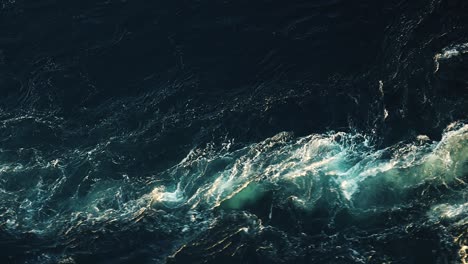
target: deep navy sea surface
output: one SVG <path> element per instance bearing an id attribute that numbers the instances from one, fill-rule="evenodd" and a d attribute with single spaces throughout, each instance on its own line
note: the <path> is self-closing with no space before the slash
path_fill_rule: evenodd
<path id="1" fill-rule="evenodd" d="M 468 0 L 92 0 L 70 1 L 48 0 L 0 0 L 0 263 L 59 264 L 126 263 L 316 263 L 321 264 L 386 263 L 468 263 Z"/>

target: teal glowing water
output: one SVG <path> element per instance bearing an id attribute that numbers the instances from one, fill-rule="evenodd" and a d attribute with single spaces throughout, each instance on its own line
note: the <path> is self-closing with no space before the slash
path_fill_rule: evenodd
<path id="1" fill-rule="evenodd" d="M 364 135 L 354 135 L 343 133 L 332 133 L 324 135 L 313 135 L 301 138 L 293 138 L 289 133 L 282 133 L 261 142 L 236 151 L 229 151 L 229 143 L 217 152 L 209 148 L 193 150 L 183 161 L 167 172 L 175 181 L 173 186 L 157 186 L 150 195 L 153 203 L 160 203 L 170 207 L 188 205 L 193 209 L 200 207 L 214 208 L 226 200 L 237 200 L 236 204 L 250 201 L 258 195 L 253 184 L 276 190 L 275 195 L 279 201 L 293 200 L 296 205 L 305 208 L 313 207 L 316 200 L 320 198 L 324 182 L 334 182 L 328 187 L 335 188 L 341 203 L 352 204 L 355 194 L 359 192 L 373 191 L 383 184 L 388 188 L 403 189 L 425 184 L 443 185 L 455 181 L 461 181 L 467 172 L 468 150 L 468 125 L 452 124 L 446 131 L 440 142 L 435 142 L 420 136 L 411 143 L 400 144 L 380 150 L 373 147 L 370 138 Z M 368 186 L 362 191 L 359 186 Z M 371 187 L 367 184 L 377 185 Z"/>
<path id="2" fill-rule="evenodd" d="M 66 175 L 63 159 L 47 159 L 36 152 L 29 150 L 30 162 L 24 163 L 6 162 L 1 166 L 0 199 L 2 206 L 0 217 L 3 223 L 2 228 L 12 233 L 22 231 L 42 237 L 67 236 L 86 230 L 100 230 L 101 225 L 139 223 L 151 214 L 172 240 L 162 258 L 178 252 L 194 239 L 217 223 L 220 210 L 246 211 L 250 228 L 238 229 L 244 232 L 260 232 L 266 225 L 255 218 L 255 210 L 249 213 L 250 208 L 263 208 L 269 211 L 266 220 L 274 218 L 278 210 L 292 207 L 304 212 L 313 211 L 319 203 L 323 206 L 324 200 L 328 207 L 348 208 L 367 215 L 388 210 L 396 210 L 408 202 L 405 193 L 419 188 L 421 198 L 430 187 L 457 188 L 449 199 L 441 200 L 434 199 L 425 214 L 428 222 L 449 221 L 454 229 L 453 238 L 459 245 L 461 255 L 465 253 L 466 245 L 460 237 L 464 236 L 468 220 L 466 176 L 468 171 L 468 124 L 454 123 L 447 128 L 439 143 L 421 135 L 412 142 L 399 144 L 383 149 L 375 149 L 370 136 L 340 132 L 296 138 L 292 134 L 282 133 L 258 143 L 234 150 L 229 142 L 220 146 L 210 145 L 205 148 L 192 150 L 181 162 L 169 169 L 144 181 L 134 182 L 127 178 L 95 181 L 87 184 L 90 173 L 82 179 L 73 182 L 74 175 Z M 102 144 L 91 150 L 75 150 L 68 153 L 67 162 L 89 164 L 90 169 L 100 167 L 95 155 L 106 153 L 107 144 Z M 33 170 L 40 175 L 32 180 L 25 176 Z M 271 199 L 262 199 L 269 194 Z"/>

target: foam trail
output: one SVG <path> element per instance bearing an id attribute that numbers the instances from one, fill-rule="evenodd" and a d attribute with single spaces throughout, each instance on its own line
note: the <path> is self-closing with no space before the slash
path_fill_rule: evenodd
<path id="1" fill-rule="evenodd" d="M 441 52 L 434 55 L 434 60 L 435 68 L 434 72 L 437 73 L 440 67 L 440 61 L 448 60 L 465 54 L 468 53 L 468 43 L 463 43 L 461 44 L 453 45 L 449 47 L 443 49 Z"/>
<path id="2" fill-rule="evenodd" d="M 5 209 L 0 212 L 0 219 L 6 224 L 2 227 L 9 232 L 29 232 L 40 235 L 68 234 L 84 226 L 98 228 L 100 222 L 126 222 L 141 221 L 146 211 L 160 208 L 177 212 L 180 222 L 191 226 L 200 219 L 209 223 L 211 209 L 219 207 L 242 210 L 246 204 L 254 203 L 266 193 L 272 193 L 276 206 L 288 203 L 307 210 L 313 208 L 319 199 L 331 192 L 338 195 L 325 199 L 334 199 L 343 206 L 350 206 L 366 192 L 377 192 L 382 185 L 390 187 L 394 190 L 403 190 L 424 184 L 441 185 L 466 181 L 468 154 L 468 124 L 454 123 L 447 128 L 440 142 L 416 139 L 413 143 L 399 144 L 383 149 L 376 149 L 369 136 L 354 133 L 332 132 L 321 135 L 317 134 L 296 138 L 291 133 L 282 133 L 258 143 L 234 150 L 229 142 L 218 148 L 213 145 L 193 150 L 178 164 L 156 176 L 154 181 L 128 183 L 129 179 L 124 177 L 120 180 L 102 180 L 86 186 L 88 174 L 82 173 L 67 175 L 66 165 L 81 168 L 86 172 L 96 160 L 95 156 L 106 152 L 106 143 L 92 150 L 71 151 L 57 162 L 57 157 L 49 157 L 38 151 L 31 150 L 29 163 L 5 163 L 0 166 L 0 201 Z M 27 177 L 34 169 L 39 177 Z M 79 195 L 79 189 L 85 187 L 87 191 Z M 20 187 L 12 189 L 18 183 Z M 13 200 L 15 204 L 6 204 Z M 71 185 L 74 189 L 66 189 Z"/>
<path id="3" fill-rule="evenodd" d="M 249 191 L 254 183 L 275 191 L 277 196 L 292 200 L 305 207 L 311 207 L 320 196 L 325 182 L 331 181 L 335 183 L 334 187 L 346 201 L 352 201 L 355 194 L 361 190 L 360 186 L 368 179 L 377 177 L 394 188 L 407 188 L 429 182 L 442 184 L 461 179 L 466 172 L 466 163 L 468 159 L 468 124 L 454 123 L 447 128 L 440 142 L 416 140 L 412 143 L 400 144 L 379 150 L 372 146 L 370 138 L 364 135 L 339 132 L 295 138 L 290 133 L 281 133 L 262 142 L 234 151 L 225 148 L 219 151 L 211 149 L 202 149 L 194 150 L 180 163 L 166 172 L 179 181 L 173 192 L 159 192 L 161 186 L 156 186 L 153 192 L 160 202 L 169 202 L 178 206 L 189 205 L 192 209 L 217 207 L 224 201 L 240 197 L 238 202 L 257 199 L 258 191 Z M 246 192 L 253 196 L 250 199 L 246 198 Z"/>

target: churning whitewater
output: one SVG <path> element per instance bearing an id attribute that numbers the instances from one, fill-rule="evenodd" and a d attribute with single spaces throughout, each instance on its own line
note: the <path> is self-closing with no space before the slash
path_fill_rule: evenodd
<path id="1" fill-rule="evenodd" d="M 355 133 L 333 132 L 297 138 L 290 133 L 280 133 L 261 142 L 237 149 L 232 149 L 232 141 L 219 145 L 209 144 L 204 148 L 193 149 L 181 162 L 160 174 L 138 183 L 124 176 L 119 180 L 96 180 L 82 195 L 82 186 L 86 178 L 73 183 L 73 175 L 64 175 L 64 164 L 95 163 L 96 155 L 108 152 L 107 144 L 101 144 L 90 150 L 67 150 L 61 154 L 65 159 L 48 159 L 33 149 L 21 149 L 16 153 L 2 152 L 3 162 L 1 166 L 0 198 L 3 210 L 0 215 L 4 229 L 14 234 L 19 231 L 45 238 L 61 236 L 65 237 L 74 232 L 90 232 L 102 225 L 131 225 L 140 221 L 150 212 L 169 238 L 161 259 L 171 256 L 175 258 L 179 252 L 220 222 L 226 211 L 244 211 L 245 216 L 238 222 L 239 229 L 235 232 L 243 232 L 252 236 L 258 236 L 264 228 L 275 228 L 274 218 L 292 209 L 306 214 L 315 210 L 317 206 L 329 206 L 325 210 L 334 211 L 335 216 L 326 216 L 329 225 L 334 225 L 337 220 L 338 208 L 349 210 L 356 217 L 371 218 L 387 211 L 403 210 L 411 202 L 409 193 L 418 192 L 417 199 L 427 199 L 432 188 L 447 188 L 452 190 L 453 195 L 428 198 L 424 215 L 428 223 L 450 222 L 453 239 L 466 235 L 468 216 L 466 177 L 468 170 L 468 125 L 461 123 L 452 123 L 445 131 L 440 142 L 432 141 L 426 136 L 419 136 L 412 142 L 404 142 L 382 149 L 375 149 L 372 136 Z M 40 177 L 27 181 L 23 176 L 32 170 L 38 171 Z M 22 163 L 7 159 L 12 156 L 26 156 L 30 159 Z M 234 234 L 228 234 L 213 244 L 220 243 Z"/>
<path id="2" fill-rule="evenodd" d="M 440 142 L 435 142 L 424 136 L 418 136 L 413 143 L 403 143 L 379 150 L 372 146 L 372 137 L 359 134 L 349 134 L 341 132 L 295 138 L 290 133 L 281 133 L 264 141 L 232 152 L 229 143 L 224 144 L 219 150 L 215 151 L 212 146 L 202 149 L 192 150 L 184 160 L 166 172 L 175 182 L 155 187 L 150 195 L 151 204 L 158 203 L 170 208 L 188 205 L 192 209 L 203 207 L 213 209 L 225 202 L 241 208 L 243 203 L 253 202 L 264 192 L 268 190 L 274 191 L 275 201 L 279 203 L 291 201 L 297 206 L 305 209 L 313 207 L 314 203 L 321 197 L 324 189 L 331 189 L 336 192 L 340 203 L 352 206 L 353 196 L 357 191 L 361 195 L 375 195 L 384 186 L 389 189 L 402 190 L 419 185 L 445 185 L 455 181 L 462 181 L 467 172 L 468 150 L 468 125 L 454 123 L 447 128 Z M 366 190 L 359 190 L 361 185 L 366 186 Z M 370 204 L 375 202 L 366 199 Z"/>

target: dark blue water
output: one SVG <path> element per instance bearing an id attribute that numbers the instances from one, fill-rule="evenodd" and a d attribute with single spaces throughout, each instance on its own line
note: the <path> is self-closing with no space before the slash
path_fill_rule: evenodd
<path id="1" fill-rule="evenodd" d="M 468 263 L 468 3 L 462 0 L 412 0 L 210 1 L 110 1 L 0 0 L 0 263 L 399 263 Z"/>

